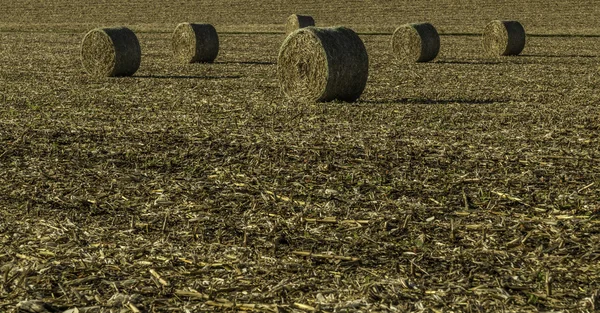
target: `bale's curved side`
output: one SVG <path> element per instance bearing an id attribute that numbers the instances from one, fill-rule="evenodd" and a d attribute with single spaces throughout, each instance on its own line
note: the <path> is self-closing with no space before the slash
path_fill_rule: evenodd
<path id="1" fill-rule="evenodd" d="M 298 29 L 307 27 L 311 26 L 315 26 L 315 22 L 313 18 L 313 17 L 305 15 L 300 15 L 292 14 L 287 18 L 285 28 L 286 26 L 286 35 L 288 35 Z"/>
<path id="2" fill-rule="evenodd" d="M 336 99 L 349 102 L 352 102 L 359 98 L 366 86 L 368 75 L 368 55 L 363 42 L 360 38 L 353 30 L 343 27 L 335 28 L 314 28 L 315 33 L 320 39 L 328 59 L 328 81 L 325 94 L 321 97 L 320 101 L 330 101 Z"/>
<path id="3" fill-rule="evenodd" d="M 368 55 L 365 47 L 359 36 L 352 30 L 344 27 L 328 28 L 307 27 L 298 30 L 288 36 L 280 49 L 278 60 L 278 78 L 282 89 L 286 96 L 294 99 L 323 102 L 337 99 L 343 101 L 352 102 L 359 98 L 364 90 L 368 77 Z"/>
<path id="4" fill-rule="evenodd" d="M 416 62 L 427 62 L 433 60 L 438 55 L 440 48 L 440 37 L 435 27 L 429 23 L 414 23 L 412 24 L 406 24 L 399 27 L 394 31 L 391 41 L 392 51 L 394 55 L 399 61 L 407 63 Z"/>
<path id="5" fill-rule="evenodd" d="M 183 63 L 205 62 L 210 63 L 216 59 L 219 51 L 219 39 L 216 29 L 210 24 L 180 23 L 175 29 L 172 35 L 172 47 L 174 56 L 177 61 Z"/>
<path id="6" fill-rule="evenodd" d="M 500 56 L 519 55 L 524 49 L 526 42 L 526 34 L 522 25 L 517 21 L 507 21 L 495 20 L 486 25 L 482 37 L 483 49 L 488 55 L 495 56 Z"/>
<path id="7" fill-rule="evenodd" d="M 81 49 L 81 56 L 84 69 L 90 74 L 98 77 L 127 76 L 133 75 L 139 68 L 141 61 L 141 50 L 139 42 L 134 32 L 125 27 L 118 27 L 114 28 L 99 28 L 89 31 L 85 36 L 82 42 Z"/>

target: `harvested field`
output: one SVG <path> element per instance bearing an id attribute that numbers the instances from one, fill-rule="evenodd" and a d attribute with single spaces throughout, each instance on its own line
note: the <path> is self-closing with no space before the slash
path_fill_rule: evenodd
<path id="1" fill-rule="evenodd" d="M 598 66 L 600 46 L 599 7 L 593 3 L 542 2 L 524 5 L 516 1 L 494 2 L 475 8 L 449 1 L 391 2 L 335 1 L 271 2 L 175 2 L 169 6 L 157 1 L 38 1 L 18 0 L 3 5 L 7 16 L 0 23 L 0 222 L 0 312 L 15 312 L 19 301 L 40 300 L 62 311 L 77 308 L 81 312 L 194 312 L 243 310 L 261 312 L 423 311 L 430 312 L 556 311 L 589 312 L 600 307 L 600 103 Z M 369 82 L 358 103 L 297 103 L 284 98 L 276 78 L 277 54 L 284 35 L 280 22 L 292 12 L 305 12 L 324 26 L 345 24 L 358 32 L 369 53 Z M 80 42 L 88 29 L 123 24 L 137 33 L 143 54 L 141 66 L 132 78 L 95 78 L 85 74 L 79 56 Z M 397 65 L 389 51 L 389 38 L 398 20 L 428 20 L 439 29 L 442 44 L 439 56 L 431 63 Z M 170 44 L 172 28 L 181 20 L 209 21 L 214 22 L 220 38 L 219 58 L 212 64 L 174 64 Z M 518 58 L 487 59 L 481 56 L 480 30 L 487 21 L 500 18 L 520 20 L 528 31 L 527 47 Z"/>

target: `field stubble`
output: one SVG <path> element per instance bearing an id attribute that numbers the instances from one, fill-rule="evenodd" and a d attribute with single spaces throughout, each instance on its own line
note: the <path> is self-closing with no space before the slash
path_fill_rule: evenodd
<path id="1" fill-rule="evenodd" d="M 597 54 L 600 39 L 593 37 L 530 37 L 522 57 L 483 59 L 478 36 L 443 36 L 439 57 L 429 64 L 397 65 L 389 51 L 389 36 L 362 35 L 370 57 L 370 76 L 366 91 L 357 103 L 300 104 L 283 98 L 275 78 L 277 50 L 283 39 L 283 34 L 221 34 L 221 54 L 214 64 L 179 65 L 172 61 L 169 49 L 170 32 L 139 32 L 143 56 L 141 67 L 133 78 L 95 79 L 84 74 L 77 54 L 84 28 L 71 32 L 0 32 L 0 94 L 0 283 L 0 310 L 12 309 L 19 300 L 39 299 L 64 309 L 76 307 L 108 312 L 123 307 L 151 312 L 243 309 L 257 311 L 379 311 L 407 310 L 458 311 L 591 310 L 598 307 L 600 178 Z"/>

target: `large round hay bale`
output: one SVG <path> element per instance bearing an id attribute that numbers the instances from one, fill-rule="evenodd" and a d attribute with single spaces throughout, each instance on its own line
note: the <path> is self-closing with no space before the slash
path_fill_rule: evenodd
<path id="1" fill-rule="evenodd" d="M 368 77 L 368 54 L 362 41 L 356 33 L 350 29 L 344 27 L 326 28 L 309 27 L 299 29 L 288 36 L 280 48 L 277 67 L 278 77 L 282 90 L 287 97 L 300 100 L 324 102 L 336 99 L 351 102 L 359 98 L 365 88 Z"/>
<path id="2" fill-rule="evenodd" d="M 85 36 L 81 45 L 81 56 L 84 69 L 90 74 L 98 77 L 115 76 L 132 76 L 138 69 L 141 62 L 141 50 L 139 42 L 134 32 L 125 27 L 117 27 L 115 28 L 99 28 L 89 31 Z"/>
<path id="3" fill-rule="evenodd" d="M 399 27 L 394 31 L 391 41 L 392 52 L 397 59 L 403 62 L 409 63 L 416 62 L 427 62 L 432 60 L 438 55 L 440 48 L 440 37 L 435 27 L 429 23 L 414 23 L 412 24 L 406 24 Z"/>
<path id="4" fill-rule="evenodd" d="M 175 59 L 179 62 L 184 63 L 207 62 L 209 63 L 214 61 L 218 54 L 219 50 L 219 38 L 216 30 L 212 25 L 208 24 L 180 23 L 175 29 L 172 36 L 172 47 Z"/>
<path id="5" fill-rule="evenodd" d="M 495 20 L 486 25 L 482 36 L 483 48 L 488 55 L 495 56 L 500 56 L 517 55 L 521 53 L 525 46 L 526 40 L 526 34 L 522 25 L 517 21 L 507 21 Z"/>
<path id="6" fill-rule="evenodd" d="M 292 14 L 287 18 L 286 23 L 286 35 L 288 35 L 298 29 L 307 27 L 311 26 L 315 26 L 315 22 L 313 18 L 310 16 Z"/>

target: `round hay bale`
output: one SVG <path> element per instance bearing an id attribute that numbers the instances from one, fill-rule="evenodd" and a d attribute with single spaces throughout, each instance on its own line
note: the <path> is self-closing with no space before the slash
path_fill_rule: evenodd
<path id="1" fill-rule="evenodd" d="M 315 22 L 313 18 L 310 16 L 292 14 L 287 18 L 286 23 L 286 35 L 288 35 L 298 29 L 307 27 L 311 26 L 315 26 Z"/>
<path id="2" fill-rule="evenodd" d="M 90 74 L 98 77 L 129 76 L 133 75 L 139 68 L 141 61 L 141 50 L 139 42 L 134 32 L 125 27 L 117 27 L 115 28 L 99 28 L 89 31 L 85 36 L 81 45 L 81 56 L 84 69 Z"/>
<path id="3" fill-rule="evenodd" d="M 525 47 L 526 39 L 526 34 L 522 25 L 517 21 L 507 21 L 495 20 L 486 25 L 482 36 L 483 48 L 489 56 L 498 56 L 519 55 Z"/>
<path id="4" fill-rule="evenodd" d="M 394 31 L 391 41 L 392 51 L 395 56 L 398 60 L 406 63 L 419 62 L 427 62 L 432 60 L 438 55 L 440 48 L 440 37 L 435 27 L 429 23 L 414 23 L 412 24 L 406 24 L 399 27 Z"/>
<path id="5" fill-rule="evenodd" d="M 368 77 L 368 54 L 362 41 L 356 33 L 348 28 L 342 27 L 326 28 L 309 27 L 299 29 L 288 36 L 282 45 L 279 52 L 277 68 L 279 82 L 284 94 L 289 98 L 308 101 L 327 102 L 335 99 L 352 102 L 359 98 L 365 88 Z"/>
<path id="6" fill-rule="evenodd" d="M 175 59 L 179 62 L 184 63 L 206 62 L 209 63 L 213 62 L 217 57 L 219 50 L 219 38 L 216 30 L 212 25 L 208 24 L 180 23 L 175 29 L 172 36 L 172 47 Z"/>

